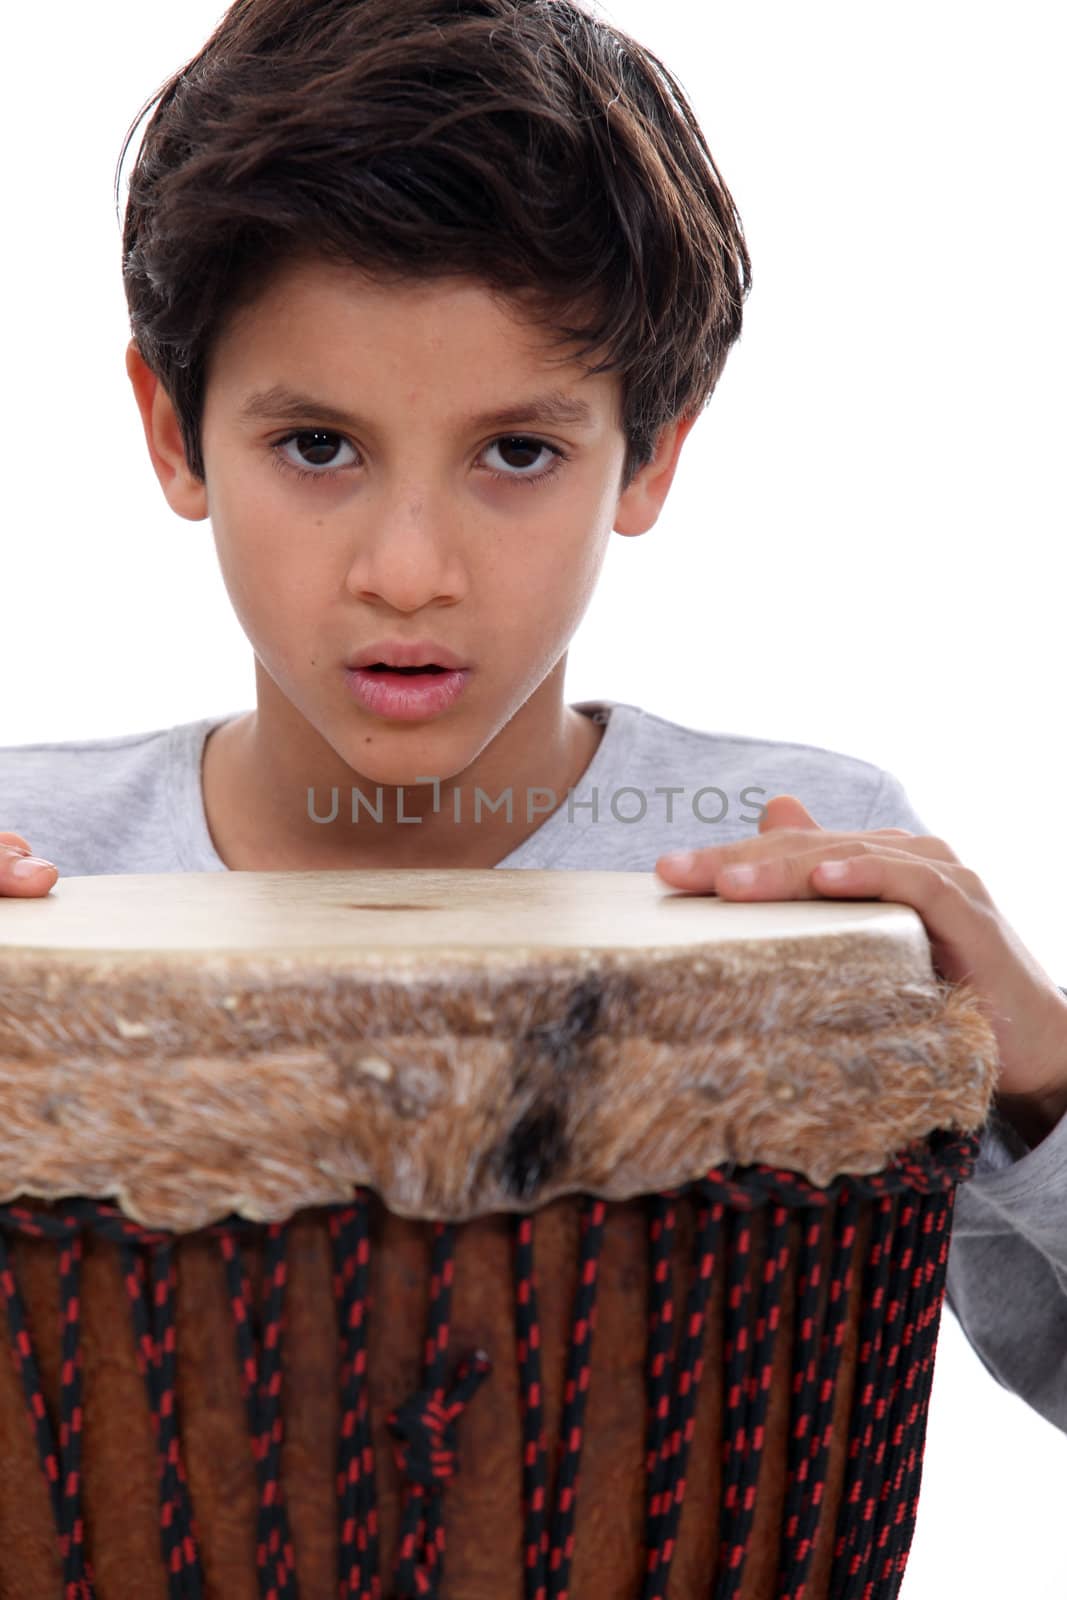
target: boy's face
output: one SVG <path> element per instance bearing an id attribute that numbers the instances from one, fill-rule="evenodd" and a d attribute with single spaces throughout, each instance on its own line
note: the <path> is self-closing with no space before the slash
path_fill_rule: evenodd
<path id="1" fill-rule="evenodd" d="M 173 509 L 194 521 L 210 515 L 227 591 L 257 657 L 261 694 L 300 714 L 350 767 L 383 784 L 409 783 L 418 774 L 448 778 L 470 767 L 522 710 L 534 738 L 560 719 L 566 649 L 592 597 L 611 533 L 642 534 L 655 523 L 692 418 L 667 429 L 655 459 L 620 498 L 625 441 L 619 422 L 621 383 L 617 373 L 590 377 L 481 286 L 462 279 L 387 288 L 332 262 L 311 261 L 287 267 L 253 303 L 234 314 L 211 352 L 202 429 L 206 483 L 187 472 L 169 399 L 129 362 L 157 472 Z M 366 645 L 396 639 L 438 641 L 472 670 L 459 702 L 434 717 L 402 723 L 363 709 L 346 685 L 345 662 Z M 522 404 L 552 390 L 586 403 L 588 422 L 537 423 Z M 308 398 L 290 415 L 277 406 L 247 416 L 253 397 L 283 388 Z M 504 407 L 517 413 L 506 426 L 470 420 Z"/>

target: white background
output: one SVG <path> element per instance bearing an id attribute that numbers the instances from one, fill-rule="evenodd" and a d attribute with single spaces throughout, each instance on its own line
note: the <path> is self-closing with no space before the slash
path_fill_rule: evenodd
<path id="1" fill-rule="evenodd" d="M 620 698 L 689 725 L 824 745 L 877 762 L 901 778 L 921 818 L 975 870 L 1048 973 L 1067 986 L 1062 829 L 1062 619 L 1064 604 L 1064 125 L 1059 7 L 1020 0 L 1009 6 L 900 0 L 892 8 L 829 3 L 616 0 L 599 12 L 646 43 L 680 77 L 744 221 L 755 270 L 744 331 L 709 410 L 691 435 L 661 522 L 643 539 L 615 539 L 595 602 L 571 650 L 568 699 Z M 172 516 L 151 470 L 123 361 L 128 334 L 111 182 L 123 134 L 143 103 L 202 44 L 224 8 L 203 0 L 162 7 L 134 0 L 67 1 L 5 14 L 3 317 L 2 744 L 126 733 L 253 705 L 252 660 L 216 571 L 209 527 Z M 991 1380 L 948 1313 L 942 1324 L 919 1518 L 903 1599 L 1062 1600 L 1067 1591 L 1067 1439 Z"/>

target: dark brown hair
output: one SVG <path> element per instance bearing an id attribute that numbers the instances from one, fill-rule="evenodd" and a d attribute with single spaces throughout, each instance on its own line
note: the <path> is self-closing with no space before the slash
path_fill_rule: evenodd
<path id="1" fill-rule="evenodd" d="M 208 357 L 227 316 L 256 298 L 280 267 L 311 256 L 348 263 L 384 284 L 456 275 L 478 281 L 565 345 L 583 344 L 576 359 L 591 372 L 621 371 L 626 458 L 623 489 L 652 458 L 662 429 L 708 404 L 740 327 L 752 272 L 740 220 L 680 85 L 657 57 L 571 0 L 236 0 L 201 51 L 163 87 L 132 172 L 123 231 L 123 273 L 133 338 L 175 405 L 189 468 L 205 478 L 200 431 Z M 145 107 L 126 135 L 116 174 L 116 205 L 123 160 Z M 606 359 L 590 368 L 585 357 L 600 351 Z"/>

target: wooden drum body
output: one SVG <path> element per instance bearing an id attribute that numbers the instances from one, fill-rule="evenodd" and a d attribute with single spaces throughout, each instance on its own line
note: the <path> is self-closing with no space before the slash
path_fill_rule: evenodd
<path id="1" fill-rule="evenodd" d="M 996 1076 L 996 1042 L 974 996 L 934 977 L 923 923 L 911 909 L 874 902 L 737 903 L 666 893 L 652 874 L 479 871 L 156 875 L 62 880 L 47 900 L 0 903 L 0 1344 L 0 1600 L 416 1596 L 474 1600 L 827 1600 L 891 1600 L 899 1588 L 914 1523 L 955 1185 L 969 1175 Z"/>

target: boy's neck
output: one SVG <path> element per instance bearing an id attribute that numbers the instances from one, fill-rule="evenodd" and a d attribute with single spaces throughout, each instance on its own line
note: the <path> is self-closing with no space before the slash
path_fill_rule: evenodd
<path id="1" fill-rule="evenodd" d="M 212 731 L 205 744 L 202 775 L 204 807 L 214 847 L 228 869 L 252 871 L 494 867 L 543 826 L 551 812 L 541 809 L 528 821 L 527 794 L 536 789 L 550 789 L 564 806 L 569 788 L 576 787 L 597 751 L 605 727 L 564 705 L 558 706 L 558 724 L 531 741 L 522 726 L 526 706 L 499 736 L 511 750 L 505 779 L 503 762 L 482 760 L 450 782 L 440 782 L 437 812 L 433 811 L 433 785 L 381 786 L 381 823 L 366 808 L 377 805 L 379 785 L 348 768 L 343 785 L 335 774 L 317 784 L 308 785 L 306 763 L 275 758 L 286 740 L 266 737 L 259 713 L 252 711 Z M 505 810 L 491 811 L 487 805 L 509 787 L 513 795 L 513 822 L 508 824 Z M 310 786 L 315 815 L 329 816 L 337 788 L 337 817 L 331 822 L 314 822 L 307 801 Z M 352 790 L 363 796 L 358 822 L 352 822 Z M 485 791 L 480 816 L 475 818 L 476 789 Z"/>

